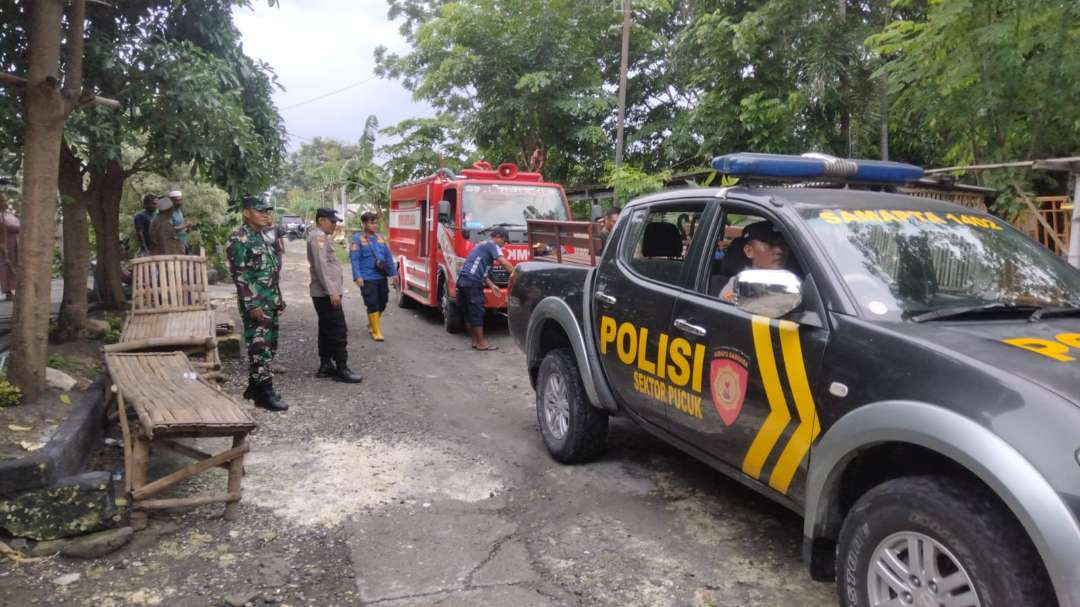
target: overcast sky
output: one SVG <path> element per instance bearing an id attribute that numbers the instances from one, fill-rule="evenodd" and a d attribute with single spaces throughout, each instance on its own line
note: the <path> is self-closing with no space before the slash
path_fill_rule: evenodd
<path id="1" fill-rule="evenodd" d="M 253 2 L 254 10 L 241 8 L 234 10 L 235 22 L 242 34 L 245 54 L 271 64 L 285 90 L 276 92 L 275 101 L 290 134 L 289 149 L 294 150 L 302 143 L 317 136 L 355 144 L 361 134 L 367 115 L 375 114 L 382 129 L 407 118 L 433 115 L 428 104 L 416 102 L 398 81 L 377 78 L 374 74 L 374 49 L 381 44 L 398 53 L 407 52 L 408 46 L 398 32 L 399 23 L 387 20 L 387 4 L 382 0 L 283 0 L 278 7 L 268 7 L 265 2 Z M 345 91 L 316 100 L 312 100 L 362 81 L 367 81 Z"/>

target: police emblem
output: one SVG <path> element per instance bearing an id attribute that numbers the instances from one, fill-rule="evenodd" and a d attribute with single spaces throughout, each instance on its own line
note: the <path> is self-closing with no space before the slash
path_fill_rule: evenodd
<path id="1" fill-rule="evenodd" d="M 731 349 L 717 349 L 710 365 L 710 384 L 713 403 L 718 414 L 726 426 L 730 426 L 737 419 L 745 399 L 748 376 L 749 360 L 739 352 Z"/>

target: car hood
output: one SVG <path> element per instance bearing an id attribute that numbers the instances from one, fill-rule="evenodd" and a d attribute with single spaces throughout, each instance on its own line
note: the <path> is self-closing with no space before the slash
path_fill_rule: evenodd
<path id="1" fill-rule="evenodd" d="M 921 323 L 903 323 L 904 332 L 954 354 L 976 360 L 1018 377 L 1025 379 L 1054 392 L 1080 406 L 1080 318 L 1063 318 L 1038 321 L 941 321 Z"/>

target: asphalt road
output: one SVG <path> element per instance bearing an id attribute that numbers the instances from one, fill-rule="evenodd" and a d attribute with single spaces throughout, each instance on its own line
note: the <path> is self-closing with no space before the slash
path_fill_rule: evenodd
<path id="1" fill-rule="evenodd" d="M 226 524 L 216 507 L 160 514 L 125 548 L 93 562 L 60 558 L 29 565 L 0 564 L 0 604 L 161 605 L 281 604 L 294 605 L 504 605 L 821 606 L 837 604 L 833 585 L 812 582 L 800 560 L 801 520 L 795 515 L 651 437 L 626 419 L 613 419 L 607 456 L 590 465 L 562 466 L 549 458 L 538 435 L 533 394 L 520 353 L 499 318 L 488 324 L 488 335 L 499 351 L 472 352 L 464 335 L 447 335 L 434 311 L 388 308 L 382 327 L 388 341 L 376 345 L 366 335 L 366 316 L 356 287 L 345 295 L 352 367 L 366 377 L 358 387 L 314 378 L 316 323 L 307 290 L 307 266 L 302 242 L 289 243 L 284 286 L 289 307 L 283 319 L 276 385 L 292 407 L 283 415 L 252 409 L 260 425 L 247 460 L 241 520 Z M 245 368 L 237 361 L 228 363 L 230 393 L 242 392 Z M 195 480 L 177 494 L 224 483 L 224 473 Z M 79 573 L 79 579 L 64 586 L 54 582 L 66 573 Z M 176 465 L 164 455 L 155 455 L 158 466 Z"/>

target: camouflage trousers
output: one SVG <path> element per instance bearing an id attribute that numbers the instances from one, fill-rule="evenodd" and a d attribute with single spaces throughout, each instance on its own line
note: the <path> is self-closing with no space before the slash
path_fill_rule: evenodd
<path id="1" fill-rule="evenodd" d="M 249 380 L 255 384 L 273 378 L 271 366 L 278 346 L 279 324 L 279 311 L 267 312 L 262 319 L 257 321 L 251 318 L 249 314 L 242 312 L 244 331 L 244 339 L 247 346 L 249 362 Z"/>

